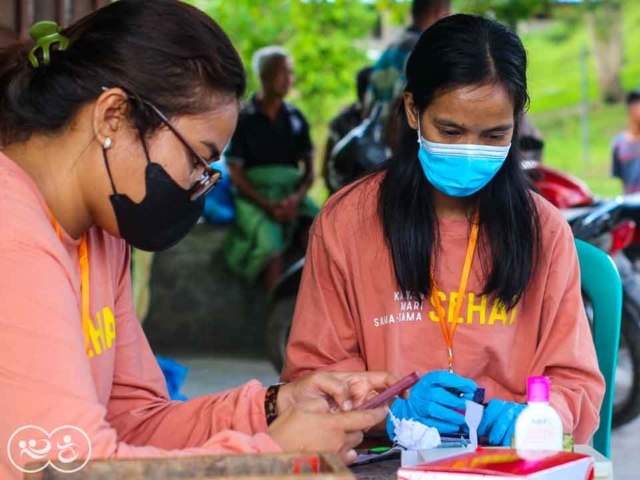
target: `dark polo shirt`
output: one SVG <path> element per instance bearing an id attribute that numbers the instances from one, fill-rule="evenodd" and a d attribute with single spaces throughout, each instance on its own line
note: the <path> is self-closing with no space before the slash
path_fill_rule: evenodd
<path id="1" fill-rule="evenodd" d="M 260 110 L 255 95 L 250 101 L 240 112 L 237 127 L 225 155 L 229 162 L 240 164 L 245 169 L 261 166 L 291 166 L 298 167 L 300 161 L 313 153 L 313 147 L 309 132 L 309 126 L 303 114 L 294 106 L 285 102 L 276 117 L 275 122 Z"/>

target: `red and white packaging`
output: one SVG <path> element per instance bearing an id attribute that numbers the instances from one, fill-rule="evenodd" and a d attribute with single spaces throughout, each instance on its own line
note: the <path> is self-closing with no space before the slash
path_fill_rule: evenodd
<path id="1" fill-rule="evenodd" d="M 592 457 L 576 453 L 561 452 L 557 453 L 550 453 L 538 452 L 519 455 L 517 451 L 508 449 L 479 449 L 475 452 L 439 461 L 420 465 L 413 467 L 401 467 L 398 472 L 398 480 L 486 480 L 490 479 L 513 480 L 594 480 L 594 461 Z"/>

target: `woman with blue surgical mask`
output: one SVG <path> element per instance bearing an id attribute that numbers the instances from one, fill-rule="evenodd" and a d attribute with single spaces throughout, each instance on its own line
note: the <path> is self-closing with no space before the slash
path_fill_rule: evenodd
<path id="1" fill-rule="evenodd" d="M 493 445 L 510 445 L 516 421 L 526 402 L 527 377 L 545 374 L 551 378 L 550 402 L 562 418 L 564 429 L 580 443 L 587 442 L 597 428 L 604 388 L 581 298 L 578 261 L 570 228 L 556 209 L 528 188 L 518 152 L 518 128 L 528 102 L 525 49 L 516 34 L 505 26 L 477 16 L 455 15 L 441 20 L 424 32 L 407 62 L 404 105 L 399 113 L 399 142 L 393 156 L 384 167 L 337 194 L 325 207 L 312 229 L 308 255 L 282 377 L 288 381 L 313 370 L 363 370 L 388 369 L 401 376 L 416 370 L 424 375 L 406 399 L 398 397 L 390 407 L 396 419 L 414 419 L 437 429 L 442 434 L 455 434 L 465 430 L 464 403 L 483 387 L 487 404 L 478 433 Z M 395 432 L 391 416 L 380 427 L 394 440 Z"/>

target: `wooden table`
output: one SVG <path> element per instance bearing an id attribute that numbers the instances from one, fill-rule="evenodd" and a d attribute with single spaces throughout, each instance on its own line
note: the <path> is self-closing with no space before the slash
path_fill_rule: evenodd
<path id="1" fill-rule="evenodd" d="M 87 463 L 80 461 L 64 464 L 56 462 L 56 468 L 48 464 L 38 473 L 28 474 L 23 478 L 31 480 L 65 480 L 69 477 L 78 480 L 105 480 L 109 479 L 146 480 L 177 479 L 187 480 L 208 479 L 227 479 L 232 478 L 274 480 L 309 478 L 329 480 L 352 480 L 352 474 L 337 456 L 328 454 L 307 455 L 281 453 L 281 454 L 180 457 L 93 460 Z M 68 472 L 79 469 L 75 474 L 64 473 L 65 468 Z M 35 468 L 42 466 L 41 462 L 31 465 Z M 294 470 L 301 474 L 293 474 Z"/>

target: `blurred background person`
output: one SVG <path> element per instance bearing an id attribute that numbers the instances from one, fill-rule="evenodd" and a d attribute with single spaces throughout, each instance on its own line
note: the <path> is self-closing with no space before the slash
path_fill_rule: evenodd
<path id="1" fill-rule="evenodd" d="M 368 66 L 359 70 L 356 76 L 357 100 L 346 107 L 335 117 L 331 121 L 329 125 L 328 139 L 325 150 L 325 164 L 328 157 L 335 144 L 347 135 L 351 130 L 359 125 L 364 118 L 364 100 L 373 70 L 373 66 Z"/>
<path id="2" fill-rule="evenodd" d="M 268 292 L 272 292 L 284 269 L 284 253 L 294 241 L 305 242 L 306 230 L 319 209 L 306 194 L 314 181 L 313 158 L 313 147 L 306 118 L 295 106 L 284 101 L 292 88 L 294 80 L 293 61 L 285 50 L 277 46 L 270 46 L 259 50 L 253 56 L 253 69 L 261 84 L 259 92 L 252 97 L 240 114 L 237 127 L 226 153 L 231 179 L 235 186 L 236 222 L 225 243 L 225 255 L 228 267 L 236 274 L 253 283 L 261 277 Z"/>
<path id="3" fill-rule="evenodd" d="M 356 76 L 357 100 L 345 108 L 335 117 L 330 122 L 327 142 L 324 150 L 323 175 L 327 184 L 331 182 L 327 176 L 329 173 L 327 166 L 334 148 L 336 144 L 365 119 L 364 100 L 369 84 L 373 66 L 368 66 L 359 70 Z"/>
<path id="4" fill-rule="evenodd" d="M 390 112 L 395 111 L 400 101 L 406 83 L 405 68 L 408 57 L 423 31 L 424 31 L 437 21 L 451 13 L 451 0 L 413 0 L 411 12 L 412 18 L 412 23 L 395 42 L 391 43 L 383 53 L 374 66 L 371 76 L 370 85 L 365 100 L 365 108 L 368 113 L 377 103 L 382 105 L 381 119 L 385 125 L 385 136 L 387 144 L 392 147 L 395 142 L 395 129 Z"/>
<path id="5" fill-rule="evenodd" d="M 534 161 L 540 163 L 542 162 L 543 150 L 544 143 L 541 132 L 536 128 L 531 119 L 529 114 L 525 113 L 522 118 L 522 122 L 520 126 L 520 136 L 519 140 L 520 144 L 520 152 L 521 156 L 524 161 Z"/>
<path id="6" fill-rule="evenodd" d="M 612 154 L 613 160 L 612 172 L 614 177 L 619 178 L 623 183 L 625 193 L 634 193 L 640 191 L 640 90 L 634 90 L 629 93 L 626 100 L 628 117 L 628 124 L 627 129 L 616 137 L 613 142 L 613 150 Z"/>

